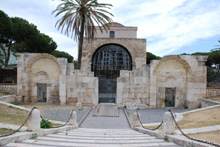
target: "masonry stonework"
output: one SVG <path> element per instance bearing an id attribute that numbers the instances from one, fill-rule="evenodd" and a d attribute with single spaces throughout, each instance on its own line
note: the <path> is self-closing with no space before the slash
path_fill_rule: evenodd
<path id="1" fill-rule="evenodd" d="M 44 102 L 51 103 L 57 103 L 63 105 L 75 105 L 80 107 L 84 105 L 91 106 L 95 106 L 100 103 L 99 98 L 100 93 L 99 90 L 99 77 L 95 77 L 95 71 L 92 70 L 93 59 L 96 52 L 104 46 L 113 45 L 122 47 L 131 57 L 131 70 L 120 70 L 119 75 L 116 79 L 116 89 L 115 102 L 120 108 L 125 106 L 130 109 L 164 108 L 166 105 L 167 97 L 171 94 L 166 92 L 170 89 L 172 90 L 173 107 L 183 107 L 187 105 L 191 108 L 198 107 L 199 103 L 198 99 L 206 96 L 206 75 L 207 73 L 205 63 L 207 59 L 207 56 L 192 56 L 188 55 L 172 56 L 166 56 L 159 60 L 152 60 L 148 66 L 146 63 L 146 39 L 137 39 L 136 34 L 137 28 L 130 28 L 119 24 L 114 24 L 108 32 L 102 36 L 98 32 L 95 39 L 92 42 L 85 38 L 83 46 L 82 61 L 81 70 L 75 70 L 73 63 L 67 63 L 67 60 L 63 58 L 56 58 L 47 54 L 35 54 L 25 53 L 17 54 L 18 58 L 17 77 L 17 93 L 23 101 L 34 102 L 41 100 L 42 94 Z M 108 38 L 110 31 L 115 31 L 115 38 Z M 45 89 L 39 89 L 40 84 L 46 85 Z"/>

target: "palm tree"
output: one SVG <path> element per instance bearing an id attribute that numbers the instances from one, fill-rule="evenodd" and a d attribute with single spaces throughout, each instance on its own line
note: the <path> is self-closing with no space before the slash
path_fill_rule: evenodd
<path id="1" fill-rule="evenodd" d="M 110 4 L 102 3 L 98 3 L 97 0 L 60 0 L 62 1 L 52 13 L 56 13 L 55 15 L 56 17 L 60 15 L 60 14 L 64 14 L 63 15 L 56 23 L 56 27 L 58 27 L 58 31 L 60 28 L 62 33 L 65 29 L 65 33 L 68 37 L 70 34 L 72 39 L 74 35 L 74 40 L 78 40 L 78 64 L 77 68 L 80 69 L 81 67 L 81 62 L 83 43 L 83 38 L 85 33 L 89 40 L 94 39 L 94 34 L 96 31 L 95 24 L 98 25 L 101 31 L 102 31 L 103 27 L 106 32 L 109 28 L 107 24 L 113 21 L 112 20 L 109 16 L 114 16 L 109 12 L 104 9 L 111 9 L 112 5 Z"/>

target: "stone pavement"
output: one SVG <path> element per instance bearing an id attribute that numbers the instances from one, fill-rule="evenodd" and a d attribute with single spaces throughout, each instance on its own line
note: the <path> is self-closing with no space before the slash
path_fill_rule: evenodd
<path id="1" fill-rule="evenodd" d="M 123 111 L 123 109 L 119 109 L 119 117 L 99 117 L 93 116 L 94 110 L 95 109 L 93 109 L 86 118 L 83 122 L 80 127 L 85 128 L 92 128 L 109 129 L 130 129 L 127 119 Z"/>
<path id="2" fill-rule="evenodd" d="M 131 114 L 132 116 L 135 111 L 139 112 L 141 116 L 141 120 L 143 124 L 148 123 L 154 123 L 161 122 L 164 114 L 166 112 L 170 109 L 171 111 L 175 113 L 179 113 L 189 111 L 188 109 L 180 109 L 169 107 L 165 107 L 167 108 L 155 109 L 139 110 L 127 110 L 127 112 Z"/>
<path id="3" fill-rule="evenodd" d="M 109 147 L 122 146 L 122 147 L 129 146 L 135 147 L 136 146 L 140 146 L 153 147 L 157 146 L 170 147 L 177 147 L 179 146 L 171 142 L 167 142 L 162 139 L 158 139 L 155 137 L 140 133 L 136 131 L 129 129 L 96 129 L 80 128 L 78 129 L 73 130 L 66 132 L 66 131 L 56 134 L 52 134 L 23 141 L 19 143 L 10 143 L 5 146 L 6 147 L 11 147 L 15 146 L 19 147 L 38 146 L 44 147 L 53 146 L 72 146 L 101 147 L 105 146 Z"/>

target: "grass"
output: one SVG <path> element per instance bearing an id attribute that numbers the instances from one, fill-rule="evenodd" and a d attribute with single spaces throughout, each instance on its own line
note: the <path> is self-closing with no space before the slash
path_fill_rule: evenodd
<path id="1" fill-rule="evenodd" d="M 209 110 L 204 110 L 197 112 L 190 113 L 186 114 L 183 115 L 183 119 L 180 121 L 178 123 L 181 129 L 185 129 L 198 128 L 208 126 L 216 125 L 220 125 L 220 117 L 219 113 L 220 111 L 220 107 L 216 107 L 218 108 L 207 109 Z M 145 127 L 153 129 L 157 127 L 158 126 L 147 126 Z M 160 130 L 163 128 L 161 127 L 158 129 Z"/>
<path id="2" fill-rule="evenodd" d="M 208 142 L 213 142 L 219 144 L 220 144 L 220 130 L 218 131 L 208 132 L 195 134 L 191 134 L 187 135 L 189 136 L 196 139 L 210 141 Z"/>
<path id="3" fill-rule="evenodd" d="M 9 124 L 18 125 L 20 126 L 25 120 L 27 116 L 27 112 L 23 110 L 17 109 L 10 106 L 1 105 L 0 103 L 0 122 L 3 123 Z"/>
<path id="4" fill-rule="evenodd" d="M 14 130 L 5 128 L 0 128 L 0 135 L 7 134 L 14 132 Z"/>
<path id="5" fill-rule="evenodd" d="M 202 127 L 216 125 L 220 125 L 220 117 L 219 113 L 220 111 L 220 107 L 216 107 L 218 108 L 207 109 L 209 110 L 204 110 L 197 112 L 195 112 L 187 114 L 184 115 L 182 120 L 178 122 L 179 126 L 183 129 L 197 128 Z"/>

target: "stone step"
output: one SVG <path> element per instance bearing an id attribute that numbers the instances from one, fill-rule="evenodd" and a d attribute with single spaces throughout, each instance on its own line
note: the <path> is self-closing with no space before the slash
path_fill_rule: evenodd
<path id="1" fill-rule="evenodd" d="M 126 132 L 128 133 L 120 132 L 114 132 L 116 133 L 112 132 L 72 132 L 66 131 L 68 132 L 64 132 L 72 135 L 76 135 L 74 134 L 79 135 L 80 134 L 85 135 L 89 133 L 89 134 L 94 135 L 132 135 L 130 136 L 135 135 L 142 135 L 136 132 Z"/>
<path id="2" fill-rule="evenodd" d="M 149 146 L 153 147 L 157 146 L 170 147 L 177 147 L 177 145 L 173 143 L 164 141 L 165 140 L 159 139 L 155 137 L 140 133 L 136 131 L 128 129 L 121 132 L 120 131 L 119 129 L 115 130 L 103 129 L 83 129 L 79 128 L 79 129 L 72 130 L 67 132 L 65 131 L 62 132 L 57 134 L 51 134 L 33 139 L 26 140 L 19 143 L 11 143 L 5 146 L 16 146 L 20 147 L 39 146 L 43 147 L 44 146 L 70 146 L 99 147 L 107 147 L 130 146 L 134 147 L 139 146 L 144 146 L 148 147 Z M 109 134 L 107 135 L 104 134 Z"/>
<path id="3" fill-rule="evenodd" d="M 113 136 L 91 136 L 87 135 L 89 136 L 70 135 L 60 134 L 59 137 L 67 138 L 71 138 L 75 139 L 73 138 L 82 139 L 91 139 L 89 140 L 94 139 L 113 139 L 118 140 L 123 139 L 121 140 L 125 139 L 123 140 L 128 139 L 153 139 L 156 137 L 146 136 L 148 135 L 144 136 L 146 135 L 138 136 L 118 136 L 120 135 L 116 136 L 111 135 Z M 54 137 L 58 136 L 53 134 L 51 135 L 46 135 L 49 137 Z"/>

